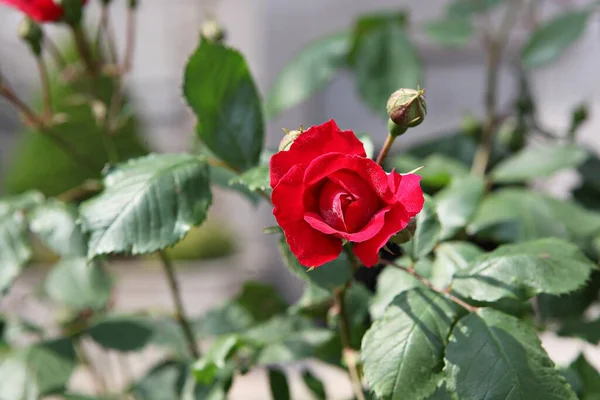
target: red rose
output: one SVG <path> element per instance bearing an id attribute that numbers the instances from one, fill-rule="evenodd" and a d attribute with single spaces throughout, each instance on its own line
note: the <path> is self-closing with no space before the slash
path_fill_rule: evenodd
<path id="1" fill-rule="evenodd" d="M 424 203 L 423 193 L 420 187 L 420 177 L 412 174 L 401 175 L 395 172 L 388 174 L 374 161 L 366 157 L 363 145 L 351 131 L 340 131 L 333 120 L 322 125 L 310 128 L 296 139 L 288 150 L 273 155 L 270 161 L 270 182 L 272 189 L 273 213 L 284 232 L 288 245 L 301 264 L 310 267 L 318 266 L 335 259 L 342 251 L 343 239 L 354 243 L 353 252 L 365 266 L 373 266 L 379 261 L 378 252 L 392 236 L 406 227 L 412 217 L 420 212 Z"/>
<path id="2" fill-rule="evenodd" d="M 55 22 L 61 19 L 64 9 L 55 3 L 55 0 L 0 0 L 0 3 L 3 3 L 18 9 L 37 22 Z M 84 3 L 88 0 L 81 0 Z"/>

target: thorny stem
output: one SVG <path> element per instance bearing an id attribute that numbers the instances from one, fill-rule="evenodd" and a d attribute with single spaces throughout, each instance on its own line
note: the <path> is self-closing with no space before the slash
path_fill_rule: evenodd
<path id="1" fill-rule="evenodd" d="M 42 56 L 36 56 L 36 60 L 38 67 L 43 97 L 43 116 L 46 121 L 50 121 L 53 115 L 52 106 L 52 100 L 50 86 L 48 70 L 45 61 Z"/>
<path id="2" fill-rule="evenodd" d="M 96 174 L 97 170 L 96 167 L 89 163 L 85 157 L 81 156 L 73 146 L 59 135 L 52 131 L 50 127 L 24 102 L 8 87 L 0 82 L 0 97 L 3 97 L 19 111 L 23 114 L 28 122 L 49 138 L 75 161 Z"/>
<path id="3" fill-rule="evenodd" d="M 92 57 L 87 39 L 83 30 L 82 30 L 80 25 L 72 25 L 71 28 L 77 49 L 85 64 L 90 75 L 95 76 L 97 73 L 97 67 Z"/>
<path id="4" fill-rule="evenodd" d="M 345 295 L 349 285 L 339 288 L 335 292 L 335 306 L 339 312 L 339 330 L 342 346 L 342 354 L 345 362 L 348 368 L 354 394 L 355 398 L 358 400 L 365 400 L 362 384 L 358 367 L 356 360 L 356 353 L 351 344 L 350 327 L 345 305 Z"/>
<path id="5" fill-rule="evenodd" d="M 190 351 L 194 358 L 198 359 L 201 354 L 188 318 L 185 311 L 178 282 L 175 273 L 173 263 L 169 256 L 162 249 L 158 253 L 160 258 L 166 275 L 170 290 L 176 310 L 176 318 L 186 339 Z"/>
<path id="6" fill-rule="evenodd" d="M 383 166 L 384 161 L 388 154 L 396 137 L 390 134 L 389 133 L 380 152 L 378 156 L 376 161 L 379 165 Z"/>
<path id="7" fill-rule="evenodd" d="M 422 283 L 429 289 L 435 292 L 443 295 L 470 312 L 475 312 L 478 308 L 470 305 L 464 301 L 460 299 L 451 293 L 451 289 L 448 288 L 441 290 L 437 288 L 426 278 L 417 273 L 412 266 L 408 267 L 402 266 L 392 261 L 381 260 L 382 264 L 390 265 L 400 269 L 406 272 L 418 280 Z"/>
<path id="8" fill-rule="evenodd" d="M 487 70 L 485 100 L 486 119 L 483 128 L 481 143 L 479 145 L 473 161 L 472 172 L 479 176 L 484 176 L 489 162 L 493 141 L 493 135 L 495 127 L 497 123 L 497 104 L 499 76 L 499 70 L 501 61 L 511 30 L 517 21 L 519 14 L 521 0 L 513 0 L 507 4 L 507 9 L 496 37 L 490 37 L 488 45 Z"/>

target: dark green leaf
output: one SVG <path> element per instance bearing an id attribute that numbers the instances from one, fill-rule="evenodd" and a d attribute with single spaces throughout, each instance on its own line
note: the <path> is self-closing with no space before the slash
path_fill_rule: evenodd
<path id="1" fill-rule="evenodd" d="M 283 313 L 287 307 L 286 303 L 281 297 L 273 286 L 258 282 L 246 282 L 243 287 L 241 292 L 234 301 L 247 311 L 255 322 L 263 322 L 280 313 Z"/>
<path id="2" fill-rule="evenodd" d="M 42 202 L 43 198 L 38 192 L 29 192 L 22 195 L 6 198 L 0 201 L 0 295 L 8 290 L 10 286 L 32 255 L 32 251 L 29 241 L 25 216 L 25 211 Z"/>
<path id="3" fill-rule="evenodd" d="M 244 171 L 257 165 L 263 148 L 264 126 L 261 101 L 244 57 L 237 51 L 220 44 L 203 39 L 201 44 L 188 61 L 184 77 L 183 90 L 188 103 L 198 117 L 197 133 L 204 144 L 217 156 L 231 166 Z"/>
<path id="4" fill-rule="evenodd" d="M 560 374 L 564 377 L 568 384 L 578 396 L 578 399 L 582 399 L 580 395 L 582 390 L 582 386 L 583 384 L 579 375 L 574 369 L 568 368 L 560 368 L 559 370 Z"/>
<path id="5" fill-rule="evenodd" d="M 52 300 L 69 307 L 75 311 L 81 311 L 86 309 L 99 310 L 104 308 L 110 299 L 112 286 L 112 279 L 103 266 L 99 262 L 89 261 L 85 258 L 78 258 L 74 259 L 66 259 L 62 261 L 51 270 L 46 279 L 45 284 L 45 291 Z"/>
<path id="6" fill-rule="evenodd" d="M 403 173 L 408 172 L 420 167 L 424 167 L 418 173 L 422 178 L 422 185 L 426 188 L 430 187 L 435 189 L 443 187 L 447 185 L 454 179 L 461 178 L 469 176 L 469 170 L 461 161 L 439 154 L 433 154 L 423 159 L 407 154 L 403 154 L 393 159 L 393 167 L 397 170 Z"/>
<path id="7" fill-rule="evenodd" d="M 576 291 L 566 295 L 556 296 L 543 294 L 538 296 L 536 300 L 538 315 L 543 319 L 571 319 L 575 317 L 580 316 L 597 300 L 600 289 L 600 270 L 595 270 L 592 274 L 590 279 L 584 287 Z"/>
<path id="8" fill-rule="evenodd" d="M 229 181 L 229 185 L 242 185 L 248 188 L 252 192 L 260 192 L 260 191 L 268 193 L 271 190 L 270 185 L 269 164 L 265 165 L 262 165 L 252 168 L 240 175 L 234 177 Z"/>
<path id="9" fill-rule="evenodd" d="M 40 394 L 49 394 L 61 391 L 65 389 L 75 368 L 77 363 L 77 359 L 71 338 L 62 338 L 54 340 L 43 342 L 21 350 L 19 350 L 19 356 L 26 360 L 29 370 L 34 374 Z"/>
<path id="10" fill-rule="evenodd" d="M 426 289 L 413 289 L 398 296 L 389 306 L 382 317 L 373 324 L 364 337 L 361 351 L 363 359 L 365 378 L 378 397 L 388 400 L 415 399 L 426 398 L 434 393 L 442 377 L 444 350 L 450 332 L 454 323 L 465 311 L 441 295 Z"/>
<path id="11" fill-rule="evenodd" d="M 292 313 L 306 313 L 310 314 L 314 312 L 319 315 L 323 316 L 329 308 L 333 300 L 332 292 L 309 282 L 306 282 L 302 296 L 295 304 L 291 306 L 289 311 Z"/>
<path id="12" fill-rule="evenodd" d="M 576 337 L 593 344 L 596 344 L 600 342 L 600 319 L 589 321 L 578 319 L 566 321 L 559 331 L 559 335 L 567 337 Z"/>
<path id="13" fill-rule="evenodd" d="M 467 225 L 477 210 L 485 191 L 485 183 L 481 178 L 473 176 L 469 176 L 463 178 L 453 179 L 450 185 L 435 196 L 438 217 L 442 226 L 441 239 L 448 239 L 454 236 L 459 230 Z"/>
<path id="14" fill-rule="evenodd" d="M 98 344 L 107 349 L 115 350 L 123 352 L 137 351 L 142 349 L 151 340 L 153 333 L 149 324 L 140 318 L 130 317 L 109 317 L 95 324 L 89 328 L 87 332 Z"/>
<path id="15" fill-rule="evenodd" d="M 250 190 L 247 186 L 237 183 L 232 182 L 238 178 L 239 175 L 223 167 L 215 166 L 209 166 L 211 181 L 214 184 L 228 190 L 232 190 L 237 192 L 253 204 L 258 205 L 261 199 L 260 195 Z"/>
<path id="16" fill-rule="evenodd" d="M 179 323 L 173 318 L 168 317 L 157 317 L 149 318 L 145 321 L 150 325 L 153 332 L 151 340 L 152 344 L 168 350 L 171 354 L 179 359 L 185 359 L 189 357 L 189 346 Z"/>
<path id="17" fill-rule="evenodd" d="M 187 368 L 185 364 L 173 361 L 165 361 L 153 367 L 140 381 L 133 385 L 131 391 L 137 398 L 147 400 L 156 400 L 179 399 L 186 376 L 187 372 Z"/>
<path id="18" fill-rule="evenodd" d="M 303 370 L 301 375 L 304 382 L 308 389 L 309 389 L 315 400 L 326 400 L 327 398 L 325 387 L 321 380 L 317 377 L 309 370 Z"/>
<path id="19" fill-rule="evenodd" d="M 389 304 L 400 294 L 415 288 L 426 288 L 421 282 L 411 275 L 403 270 L 392 266 L 388 266 L 378 276 L 375 296 L 372 298 L 369 310 L 373 318 L 377 319 L 382 317 Z"/>
<path id="20" fill-rule="evenodd" d="M 431 280 L 434 285 L 439 288 L 445 288 L 450 285 L 454 274 L 465 269 L 479 256 L 484 252 L 475 245 L 468 242 L 446 242 L 440 244 L 435 251 L 435 260 L 433 264 L 433 268 Z"/>
<path id="21" fill-rule="evenodd" d="M 269 368 L 268 371 L 269 382 L 271 395 L 273 400 L 290 400 L 291 398 L 289 386 L 287 380 L 286 374 L 278 369 L 274 368 Z"/>
<path id="22" fill-rule="evenodd" d="M 430 397 L 426 400 L 452 400 L 452 396 L 450 394 L 447 390 L 445 386 L 438 388 L 436 392 Z"/>
<path id="23" fill-rule="evenodd" d="M 436 137 L 413 146 L 409 149 L 408 153 L 416 157 L 423 158 L 431 156 L 441 156 L 446 160 L 460 163 L 464 168 L 469 169 L 473 160 L 477 147 L 477 142 L 473 137 L 461 132 L 448 132 L 442 136 Z"/>
<path id="24" fill-rule="evenodd" d="M 385 115 L 385 105 L 390 95 L 399 88 L 415 88 L 423 83 L 421 62 L 418 53 L 406 31 L 404 20 L 404 15 L 396 15 L 391 14 L 381 17 L 365 17 L 355 25 L 353 47 L 351 55 L 351 63 L 354 70 L 359 94 L 368 106 L 379 115 Z"/>
<path id="25" fill-rule="evenodd" d="M 543 194 L 521 189 L 505 189 L 496 192 L 485 198 L 480 208 L 467 228 L 468 233 L 500 242 L 517 242 L 549 237 L 556 237 L 568 239 L 574 241 L 592 236 L 600 231 L 600 214 L 588 211 L 573 203 L 553 198 Z"/>
<path id="26" fill-rule="evenodd" d="M 583 387 L 581 392 L 584 393 L 583 400 L 592 400 L 591 394 L 596 396 L 600 395 L 600 373 L 588 362 L 582 353 L 570 366 L 570 368 L 578 373 Z"/>
<path id="27" fill-rule="evenodd" d="M 75 207 L 62 203 L 53 199 L 49 199 L 48 201 L 34 209 L 29 216 L 30 224 L 30 230 L 51 250 L 62 257 L 85 257 L 87 254 L 87 240 L 84 236 L 79 225 L 77 223 L 78 213 Z"/>
<path id="28" fill-rule="evenodd" d="M 279 243 L 279 249 L 286 264 L 291 271 L 300 278 L 308 282 L 311 282 L 323 288 L 331 290 L 344 285 L 352 278 L 352 269 L 347 256 L 343 253 L 335 260 L 311 270 L 301 265 L 289 248 L 284 236 L 282 236 Z"/>
<path id="29" fill-rule="evenodd" d="M 526 299 L 540 293 L 559 294 L 568 293 L 575 290 L 585 284 L 595 266 L 592 262 L 587 259 L 576 246 L 554 238 L 549 238 L 512 245 L 505 245 L 490 253 L 482 255 L 473 261 L 467 268 L 460 271 L 455 274 L 452 287 L 457 293 L 475 300 L 492 302 L 504 298 Z"/>
<path id="30" fill-rule="evenodd" d="M 402 245 L 406 252 L 413 260 L 417 260 L 429 254 L 438 242 L 442 231 L 442 227 L 435 208 L 435 203 L 429 196 L 425 196 L 425 203 L 423 208 L 416 218 L 417 227 L 413 237 L 410 241 Z"/>
<path id="31" fill-rule="evenodd" d="M 360 349 L 362 338 L 368 327 L 366 323 L 369 315 L 369 305 L 373 296 L 371 292 L 363 285 L 356 281 L 346 292 L 345 300 L 345 305 L 346 317 L 350 326 L 350 342 L 353 347 L 357 349 Z"/>
<path id="32" fill-rule="evenodd" d="M 456 18 L 447 18 L 430 22 L 425 25 L 425 32 L 431 40 L 440 45 L 446 47 L 460 47 L 469 43 L 475 32 L 473 23 L 471 19 L 462 17 Z"/>
<path id="33" fill-rule="evenodd" d="M 589 18 L 592 14 L 592 9 L 587 10 L 566 12 L 560 14 L 552 20 L 546 22 L 538 28 L 532 35 L 522 49 L 521 54 L 521 61 L 525 67 L 534 68 L 543 66 L 559 58 L 566 50 L 571 45 L 578 40 L 583 33 L 587 25 Z"/>
<path id="34" fill-rule="evenodd" d="M 349 49 L 350 42 L 348 33 L 339 33 L 318 39 L 301 50 L 284 69 L 279 75 L 275 84 L 267 95 L 266 105 L 268 118 L 272 118 L 281 112 L 296 106 L 309 98 L 328 84 L 338 69 L 343 66 Z"/>
<path id="35" fill-rule="evenodd" d="M 196 329 L 200 336 L 218 336 L 230 333 L 234 333 L 241 332 L 253 325 L 254 321 L 249 311 L 240 305 L 234 302 L 230 302 L 219 308 L 210 311 L 195 323 Z"/>
<path id="36" fill-rule="evenodd" d="M 196 157 L 180 154 L 162 154 L 131 160 L 108 172 L 104 179 L 105 189 L 100 195 L 83 203 L 80 210 L 83 218 L 83 229 L 90 234 L 88 256 L 92 257 L 103 254 L 120 253 L 145 254 L 154 252 L 176 244 L 194 226 L 201 224 L 204 220 L 212 200 L 209 184 L 208 166 Z"/>
<path id="37" fill-rule="evenodd" d="M 532 148 L 528 148 L 505 160 L 495 167 L 491 175 L 495 182 L 504 183 L 510 183 L 526 181 L 542 177 L 550 176 L 562 170 L 570 168 L 575 168 L 582 164 L 588 157 L 589 153 L 584 148 L 574 145 L 552 144 Z"/>
<path id="38" fill-rule="evenodd" d="M 482 309 L 476 314 L 470 314 L 459 321 L 453 329 L 445 354 L 447 382 L 449 390 L 456 393 L 458 399 L 501 399 L 524 400 L 538 399 L 551 400 L 577 400 L 577 397 L 560 374 L 542 347 L 536 334 L 524 323 L 515 318 L 491 309 Z"/>

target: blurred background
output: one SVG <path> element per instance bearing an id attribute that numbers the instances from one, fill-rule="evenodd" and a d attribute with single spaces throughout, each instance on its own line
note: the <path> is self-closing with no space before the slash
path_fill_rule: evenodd
<path id="1" fill-rule="evenodd" d="M 261 92 L 266 93 L 283 67 L 308 43 L 326 34 L 349 29 L 358 15 L 371 11 L 409 9 L 414 26 L 441 16 L 446 2 L 441 0 L 302 0 L 142 0 L 139 10 L 137 42 L 133 73 L 127 78 L 126 86 L 143 145 L 157 152 L 186 151 L 193 147 L 195 119 L 184 103 L 180 91 L 183 66 L 197 44 L 200 24 L 212 13 L 227 31 L 228 43 L 246 56 Z M 196 315 L 231 296 L 248 277 L 274 283 L 288 302 L 297 299 L 301 292 L 301 284 L 284 268 L 276 246 L 276 238 L 262 233 L 263 228 L 275 225 L 268 205 L 256 207 L 235 193 L 219 190 L 216 195 L 209 222 L 191 235 L 174 253 L 181 270 L 185 301 L 191 315 Z M 416 43 L 425 68 L 425 83 L 429 112 L 426 122 L 395 143 L 394 150 L 425 139 L 455 132 L 467 113 L 483 114 L 485 56 L 478 42 L 459 50 L 442 49 L 426 40 L 415 30 Z M 555 63 L 535 71 L 531 78 L 533 92 L 537 100 L 539 117 L 545 126 L 559 130 L 567 128 L 570 122 L 570 110 L 582 102 L 587 102 L 591 117 L 580 133 L 582 140 L 600 151 L 600 78 L 600 20 L 594 15 L 581 39 Z M 379 147 L 387 134 L 385 121 L 368 110 L 359 100 L 351 77 L 342 72 L 327 88 L 304 104 L 279 116 L 269 123 L 267 145 L 275 150 L 283 134 L 282 128 L 292 129 L 319 124 L 334 118 L 341 128 L 372 134 Z M 19 94 L 28 99 L 36 98 L 39 89 L 35 62 L 16 34 L 21 14 L 0 6 L 0 69 Z M 119 305 L 132 310 L 147 307 L 148 302 L 157 307 L 171 307 L 160 272 L 146 266 L 152 260 L 142 260 L 120 270 Z M 23 145 L 23 129 L 14 110 L 0 99 L 0 192 L 9 192 L 24 182 L 35 188 L 37 182 L 17 175 L 16 163 Z M 522 36 L 517 31 L 508 47 L 501 74 L 500 103 L 510 101 L 516 93 L 517 77 L 509 62 L 518 55 Z M 33 290 L 38 278 L 26 273 L 8 299 L 2 300 L 1 307 L 7 309 L 34 307 L 23 303 L 20 299 Z M 541 10 L 544 17 L 590 2 L 573 0 L 547 0 Z M 568 173 L 542 183 L 560 196 L 574 180 Z M 118 33 L 125 27 L 125 2 L 114 2 L 112 18 Z M 33 171 L 46 168 L 53 161 L 38 157 L 27 161 Z M 566 358 L 565 349 L 556 343 L 550 355 Z M 88 20 L 95 21 L 98 10 L 94 5 L 89 8 Z M 61 30 L 53 29 L 57 43 L 67 38 Z M 124 35 L 116 35 L 122 49 Z M 45 261 L 44 254 L 38 254 L 38 262 Z M 48 178 L 41 176 L 39 186 Z"/>

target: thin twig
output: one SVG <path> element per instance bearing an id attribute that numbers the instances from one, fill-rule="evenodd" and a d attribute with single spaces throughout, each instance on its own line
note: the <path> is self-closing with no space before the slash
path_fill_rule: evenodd
<path id="1" fill-rule="evenodd" d="M 50 121 L 53 115 L 52 100 L 48 70 L 44 58 L 41 56 L 36 56 L 36 60 L 38 67 L 40 77 L 40 81 L 42 89 L 43 101 L 43 115 L 45 121 Z"/>
<path id="2" fill-rule="evenodd" d="M 27 122 L 32 125 L 43 134 L 49 138 L 75 161 L 88 169 L 92 172 L 96 173 L 97 171 L 96 167 L 89 163 L 86 158 L 79 154 L 75 147 L 65 140 L 58 134 L 57 134 L 24 102 L 8 87 L 5 85 L 0 84 L 0 97 L 3 97 L 19 111 L 23 114 Z"/>
<path id="3" fill-rule="evenodd" d="M 123 60 L 123 73 L 127 73 L 131 70 L 133 62 L 133 58 L 135 50 L 136 30 L 136 9 L 131 7 L 128 9 L 127 20 L 126 43 L 124 59 Z"/>
<path id="4" fill-rule="evenodd" d="M 475 155 L 472 167 L 472 172 L 477 175 L 484 176 L 488 165 L 493 143 L 493 135 L 497 122 L 497 105 L 499 74 L 499 70 L 502 58 L 510 33 L 518 18 L 520 9 L 520 0 L 514 0 L 507 4 L 507 9 L 498 32 L 497 36 L 492 38 L 488 45 L 487 69 L 485 99 L 486 119 L 483 127 L 482 138 Z"/>
<path id="5" fill-rule="evenodd" d="M 90 50 L 88 41 L 83 30 L 82 30 L 80 25 L 72 25 L 71 29 L 75 42 L 75 43 L 80 55 L 84 62 L 90 75 L 94 76 L 98 73 L 96 64 L 93 59 Z"/>
<path id="6" fill-rule="evenodd" d="M 342 346 L 342 354 L 349 371 L 349 374 L 355 398 L 358 400 L 365 400 L 362 384 L 358 367 L 356 360 L 356 353 L 351 344 L 351 331 L 345 304 L 345 296 L 349 285 L 347 285 L 342 288 L 337 289 L 335 292 L 335 306 L 339 312 L 339 330 Z"/>
<path id="7" fill-rule="evenodd" d="M 414 267 L 406 267 L 398 264 L 392 261 L 382 260 L 380 262 L 386 265 L 393 266 L 402 270 L 409 274 L 418 280 L 422 283 L 429 289 L 435 292 L 443 295 L 470 312 L 475 312 L 478 308 L 470 305 L 464 301 L 452 294 L 450 288 L 443 289 L 439 289 L 434 286 L 429 280 L 421 275 L 415 271 Z"/>
<path id="8" fill-rule="evenodd" d="M 94 180 L 87 180 L 78 186 L 68 190 L 57 196 L 58 199 L 66 203 L 75 202 L 79 202 L 84 200 L 102 191 L 104 187 L 102 182 Z"/>
<path id="9" fill-rule="evenodd" d="M 54 59 L 58 67 L 61 71 L 66 68 L 68 63 L 57 46 L 50 38 L 47 34 L 44 37 L 44 43 L 47 49 Z"/>
<path id="10" fill-rule="evenodd" d="M 383 146 L 376 160 L 377 164 L 383 166 L 383 164 L 392 146 L 395 139 L 395 136 L 388 134 L 385 141 Z"/>
<path id="11" fill-rule="evenodd" d="M 166 253 L 162 250 L 158 252 L 158 253 L 164 269 L 171 294 L 176 310 L 176 318 L 187 341 L 190 352 L 194 358 L 198 359 L 201 354 L 200 350 L 190 323 L 185 311 L 178 282 L 175 273 L 174 267 L 172 261 Z"/>

